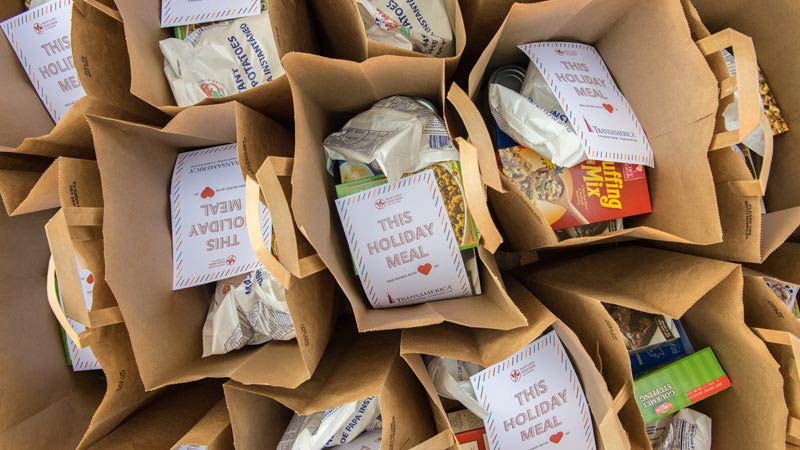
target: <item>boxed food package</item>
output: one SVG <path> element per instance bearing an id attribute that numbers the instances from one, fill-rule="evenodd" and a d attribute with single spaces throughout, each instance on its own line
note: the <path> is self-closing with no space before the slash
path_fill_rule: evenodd
<path id="1" fill-rule="evenodd" d="M 508 181 L 507 188 L 516 190 L 535 205 L 544 215 L 554 230 L 558 230 L 652 212 L 645 171 L 643 166 L 605 161 L 584 161 L 570 168 L 559 167 L 529 148 L 515 146 L 498 150 L 502 173 Z"/>
<path id="2" fill-rule="evenodd" d="M 484 425 L 482 420 L 467 410 L 463 409 L 447 413 L 447 417 L 457 441 L 463 449 L 476 450 L 489 450 L 489 445 Z"/>
<path id="3" fill-rule="evenodd" d="M 673 413 L 731 387 L 731 382 L 716 357 L 712 349 L 707 347 L 648 374 L 634 380 L 634 388 L 637 402 L 643 415 L 645 423 L 650 423 L 665 415 Z"/>

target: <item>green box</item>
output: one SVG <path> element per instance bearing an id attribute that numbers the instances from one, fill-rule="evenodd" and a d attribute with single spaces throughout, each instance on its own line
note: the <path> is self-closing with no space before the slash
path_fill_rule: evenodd
<path id="1" fill-rule="evenodd" d="M 707 347 L 648 374 L 634 380 L 634 390 L 637 403 L 644 418 L 645 423 L 651 423 L 659 418 L 673 413 L 730 387 L 731 383 L 718 361 L 712 349 Z"/>

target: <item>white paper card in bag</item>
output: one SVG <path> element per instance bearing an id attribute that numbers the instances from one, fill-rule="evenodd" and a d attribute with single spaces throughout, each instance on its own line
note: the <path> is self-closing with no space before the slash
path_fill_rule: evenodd
<path id="1" fill-rule="evenodd" d="M 191 24 L 195 24 L 230 19 L 255 15 L 261 13 L 261 0 L 162 0 L 161 19 L 161 27 L 168 27 Z"/>
<path id="2" fill-rule="evenodd" d="M 170 199 L 171 203 L 173 242 L 173 290 L 180 289 L 216 281 L 252 271 L 261 265 L 254 253 L 247 232 L 245 214 L 245 183 L 239 166 L 236 143 L 182 153 L 178 154 L 173 174 Z M 267 246 L 271 250 L 272 224 L 268 209 L 261 203 L 260 216 L 262 235 Z"/>
<path id="3" fill-rule="evenodd" d="M 600 55 L 594 47 L 583 44 L 567 42 L 544 42 L 524 44 L 519 46 L 543 75 L 579 137 L 589 159 L 654 166 L 654 156 L 648 140 L 633 110 L 618 88 Z"/>
<path id="4" fill-rule="evenodd" d="M 70 37 L 72 4 L 72 0 L 54 0 L 41 6 L 7 20 L 0 25 L 52 119 L 57 123 L 73 103 L 85 96 L 73 62 Z M 12 61 L 2 61 L 5 65 Z"/>
<path id="5" fill-rule="evenodd" d="M 580 382 L 567 353 L 555 331 L 551 331 L 507 359 L 474 375 L 470 379 L 480 402 L 489 413 L 484 421 L 488 438 L 493 450 L 542 449 L 596 450 L 596 446 L 589 408 Z"/>
<path id="6" fill-rule="evenodd" d="M 433 170 L 429 169 L 403 178 L 396 183 L 379 186 L 336 200 L 336 204 L 361 283 L 373 308 L 386 308 L 471 295 L 471 287 L 447 211 L 444 205 Z"/>
<path id="7" fill-rule="evenodd" d="M 65 334 L 67 348 L 73 371 L 101 370 L 102 368 L 96 359 L 90 346 L 79 348 L 71 338 Z M 76 257 L 76 263 L 85 305 L 87 310 L 91 309 L 93 298 L 93 291 L 95 279 L 91 271 L 82 268 Z M 85 331 L 85 326 L 79 322 L 67 317 L 69 323 L 78 335 Z M 62 309 L 64 308 L 60 290 L 57 290 Z"/>

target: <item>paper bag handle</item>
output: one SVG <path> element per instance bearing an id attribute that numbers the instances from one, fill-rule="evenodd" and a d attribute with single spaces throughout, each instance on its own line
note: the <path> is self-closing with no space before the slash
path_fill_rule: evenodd
<path id="1" fill-rule="evenodd" d="M 506 192 L 503 187 L 492 141 L 483 118 L 478 109 L 468 96 L 457 84 L 453 83 L 447 95 L 447 99 L 453 106 L 461 118 L 468 134 L 469 141 L 477 148 L 477 156 L 483 183 L 499 192 Z"/>
<path id="2" fill-rule="evenodd" d="M 455 142 L 461 154 L 461 161 L 462 179 L 466 198 L 469 210 L 480 232 L 484 247 L 493 254 L 504 240 L 492 219 L 488 206 L 488 200 L 481 181 L 478 157 L 478 150 L 470 143 L 462 138 L 456 138 Z"/>
<path id="3" fill-rule="evenodd" d="M 118 306 L 91 311 L 89 311 L 90 322 L 93 326 L 80 333 L 77 332 L 69 321 L 59 302 L 55 281 L 56 277 L 54 261 L 52 255 L 49 261 L 46 282 L 47 283 L 46 292 L 48 303 L 56 319 L 64 330 L 66 335 L 81 349 L 98 341 L 99 337 L 97 329 L 102 327 L 119 323 L 123 323 L 121 312 Z"/>
<path id="4" fill-rule="evenodd" d="M 760 197 L 765 195 L 773 156 L 773 148 L 772 129 L 766 116 L 762 114 L 760 126 L 761 126 L 765 137 L 765 142 L 763 159 L 761 169 L 755 180 L 740 180 L 729 182 L 736 194 L 743 197 Z"/>
<path id="5" fill-rule="evenodd" d="M 789 346 L 792 352 L 795 365 L 794 368 L 798 375 L 798 379 L 800 379 L 800 339 L 791 333 L 783 331 L 753 327 L 752 331 L 765 342 L 775 344 Z M 790 416 L 788 420 L 786 442 L 796 446 L 800 446 L 800 418 Z"/>
<path id="6" fill-rule="evenodd" d="M 741 142 L 758 126 L 762 115 L 762 104 L 759 90 L 758 71 L 755 49 L 751 38 L 732 29 L 728 28 L 696 42 L 701 52 L 706 56 L 713 54 L 729 47 L 733 48 L 734 62 L 736 69 L 736 75 L 725 79 L 720 82 L 720 99 L 731 95 L 738 90 L 738 101 L 739 129 L 715 134 L 711 144 L 711 150 L 726 148 Z"/>
<path id="7" fill-rule="evenodd" d="M 630 384 L 626 381 L 617 394 L 612 400 L 611 404 L 605 414 L 599 422 L 598 427 L 599 432 L 602 437 L 608 439 L 612 439 L 620 433 L 624 435 L 624 430 L 620 430 L 618 416 L 621 410 L 630 398 Z"/>
<path id="8" fill-rule="evenodd" d="M 300 259 L 299 255 L 293 219 L 288 201 L 279 182 L 279 177 L 291 176 L 293 165 L 293 158 L 269 156 L 256 173 L 256 180 L 248 175 L 246 179 L 245 208 L 248 235 L 256 256 L 268 271 L 288 290 L 293 283 L 293 276 L 301 279 L 327 268 L 317 253 Z M 259 203 L 262 195 L 272 218 L 274 232 L 279 238 L 277 249 L 279 260 L 268 250 L 261 234 Z"/>

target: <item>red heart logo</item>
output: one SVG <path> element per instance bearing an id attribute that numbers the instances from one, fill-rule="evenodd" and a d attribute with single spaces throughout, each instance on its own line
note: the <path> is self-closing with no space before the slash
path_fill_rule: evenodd
<path id="1" fill-rule="evenodd" d="M 88 284 L 93 284 L 94 282 L 94 278 L 93 274 L 89 274 L 86 280 Z"/>
<path id="2" fill-rule="evenodd" d="M 614 111 L 614 107 L 610 104 L 605 103 L 601 105 L 603 106 L 603 108 L 607 110 L 609 113 L 613 113 Z"/>
<path id="3" fill-rule="evenodd" d="M 557 444 L 561 441 L 564 435 L 564 433 L 560 431 L 559 432 L 554 434 L 549 437 L 549 440 L 554 443 Z"/>
<path id="4" fill-rule="evenodd" d="M 432 269 L 432 265 L 430 263 L 426 263 L 426 264 L 418 266 L 417 270 L 424 275 L 428 275 Z"/>
<path id="5" fill-rule="evenodd" d="M 207 186 L 201 193 L 200 195 L 203 199 L 212 197 L 215 195 L 215 191 L 211 188 Z"/>

